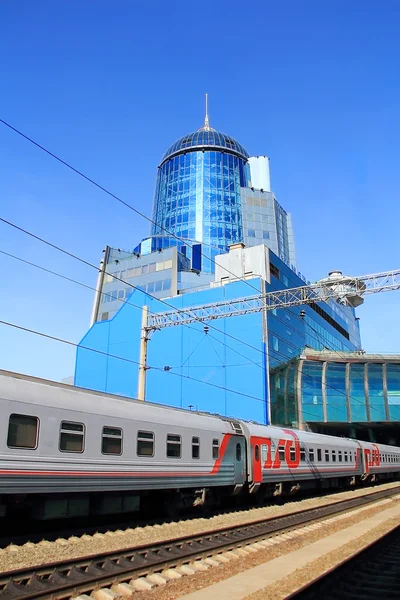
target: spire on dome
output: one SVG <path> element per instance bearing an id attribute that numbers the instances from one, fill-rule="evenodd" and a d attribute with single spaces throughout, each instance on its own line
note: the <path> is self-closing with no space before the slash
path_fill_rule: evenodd
<path id="1" fill-rule="evenodd" d="M 205 96 L 205 118 L 204 125 L 203 129 L 206 131 L 210 131 L 211 129 L 209 122 L 208 109 L 208 93 L 206 93 Z"/>

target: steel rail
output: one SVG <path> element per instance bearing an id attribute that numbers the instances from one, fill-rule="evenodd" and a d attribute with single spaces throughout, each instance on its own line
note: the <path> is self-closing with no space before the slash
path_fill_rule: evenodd
<path id="1" fill-rule="evenodd" d="M 186 536 L 154 544 L 133 547 L 126 549 L 93 555 L 0 573 L 0 600 L 62 600 L 81 593 L 87 593 L 99 588 L 153 573 L 167 568 L 171 568 L 242 546 L 275 534 L 372 503 L 400 492 L 400 486 L 348 500 L 343 500 L 327 505 L 300 511 L 276 518 L 262 519 L 243 525 L 211 530 L 195 536 Z"/>

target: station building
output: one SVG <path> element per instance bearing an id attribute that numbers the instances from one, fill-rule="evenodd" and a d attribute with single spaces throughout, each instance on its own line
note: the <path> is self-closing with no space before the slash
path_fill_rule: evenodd
<path id="1" fill-rule="evenodd" d="M 268 157 L 250 155 L 236 140 L 211 128 L 206 114 L 204 126 L 197 131 L 182 137 L 167 150 L 158 167 L 153 209 L 153 224 L 150 235 L 129 251 L 108 247 L 103 251 L 92 314 L 92 325 L 77 349 L 75 385 L 134 398 L 138 389 L 138 368 L 143 306 L 157 313 L 257 295 L 261 293 L 303 286 L 309 282 L 297 269 L 292 221 L 271 190 Z M 153 332 L 148 343 L 146 400 L 260 422 L 388 441 L 395 438 L 399 420 L 399 385 L 400 358 L 368 356 L 362 353 L 359 327 L 354 308 L 333 300 L 327 302 L 223 318 L 204 323 L 170 327 Z"/>

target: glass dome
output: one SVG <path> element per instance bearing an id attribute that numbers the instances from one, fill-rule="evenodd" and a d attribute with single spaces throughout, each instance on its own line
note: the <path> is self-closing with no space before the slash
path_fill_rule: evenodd
<path id="1" fill-rule="evenodd" d="M 186 150 L 190 151 L 202 149 L 215 149 L 226 150 L 243 158 L 248 159 L 249 155 L 245 148 L 234 139 L 224 133 L 218 132 L 210 127 L 204 127 L 179 139 L 172 145 L 169 148 L 162 158 L 161 164 L 174 155 L 179 154 Z"/>

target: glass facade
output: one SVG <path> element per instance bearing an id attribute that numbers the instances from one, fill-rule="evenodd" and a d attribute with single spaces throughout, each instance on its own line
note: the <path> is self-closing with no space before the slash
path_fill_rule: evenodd
<path id="1" fill-rule="evenodd" d="M 339 422 L 346 422 L 348 419 L 347 413 L 346 390 L 346 363 L 335 363 L 327 363 L 325 384 L 326 392 L 327 418 L 328 421 Z"/>
<path id="2" fill-rule="evenodd" d="M 286 425 L 306 423 L 348 424 L 367 423 L 387 423 L 400 421 L 400 356 L 397 362 L 393 358 L 377 363 L 373 356 L 363 355 L 359 352 L 349 353 L 341 360 L 331 352 L 304 349 L 301 356 L 283 366 L 272 370 L 271 377 L 272 414 L 274 424 Z M 294 386 L 282 385 L 286 381 L 292 380 L 296 382 Z M 287 407 L 295 405 L 294 415 Z"/>
<path id="3" fill-rule="evenodd" d="M 243 240 L 246 246 L 266 245 L 282 260 L 288 265 L 296 267 L 296 260 L 294 246 L 294 238 L 290 216 L 278 203 L 273 193 L 245 187 L 241 189 L 242 201 L 243 233 Z"/>
<path id="4" fill-rule="evenodd" d="M 324 421 L 322 394 L 322 371 L 318 363 L 309 361 L 303 364 L 302 377 L 302 385 L 301 389 L 302 399 L 302 405 L 303 421 Z"/>
<path id="5" fill-rule="evenodd" d="M 250 175 L 247 152 L 231 138 L 212 131 L 192 134 L 174 144 L 167 153 L 159 168 L 156 185 L 153 216 L 152 236 L 159 236 L 170 232 L 181 238 L 205 244 L 202 248 L 203 255 L 208 245 L 223 252 L 227 250 L 230 245 L 243 240 L 242 212 L 240 188 L 249 185 Z M 213 266 L 211 261 L 203 260 L 202 271 L 213 272 Z M 194 150 L 200 146 L 202 150 Z M 223 146 L 222 139 L 226 140 Z"/>
<path id="6" fill-rule="evenodd" d="M 350 414 L 352 421 L 358 422 L 367 421 L 367 408 L 365 398 L 365 364 L 352 363 L 350 364 L 349 385 Z"/>
<path id="7" fill-rule="evenodd" d="M 375 421 L 385 421 L 386 417 L 384 393 L 383 380 L 383 364 L 372 364 L 367 365 L 368 388 L 370 412 L 370 420 Z"/>
<path id="8" fill-rule="evenodd" d="M 400 364 L 389 364 L 389 362 L 386 366 L 387 388 L 388 405 L 390 417 L 392 420 L 396 420 L 400 421 Z"/>

